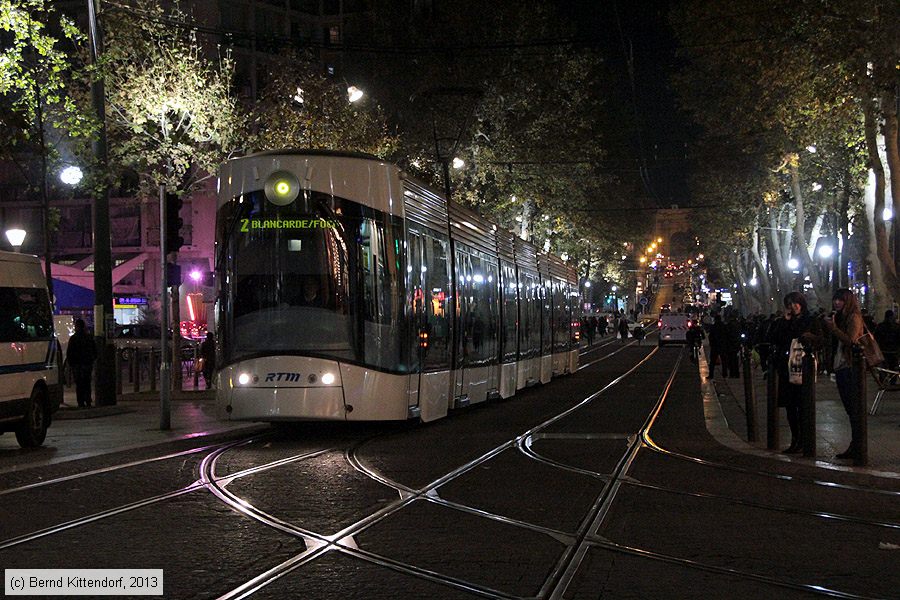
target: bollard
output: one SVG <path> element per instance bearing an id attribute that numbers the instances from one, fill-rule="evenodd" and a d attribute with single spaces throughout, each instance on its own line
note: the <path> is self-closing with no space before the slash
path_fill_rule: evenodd
<path id="1" fill-rule="evenodd" d="M 866 466 L 868 461 L 867 416 L 867 402 L 866 381 L 867 365 L 861 346 L 855 344 L 852 350 L 853 374 L 856 379 L 855 385 L 856 397 L 852 405 L 853 414 L 850 418 L 853 444 L 855 448 L 854 466 Z"/>
<path id="2" fill-rule="evenodd" d="M 779 439 L 778 400 L 777 395 L 778 389 L 776 361 L 773 352 L 768 359 L 767 392 L 767 448 L 770 450 L 777 450 L 779 445 Z"/>
<path id="3" fill-rule="evenodd" d="M 754 393 L 752 377 L 751 356 L 751 348 L 745 343 L 742 347 L 743 355 L 742 366 L 743 372 L 745 403 L 745 412 L 747 423 L 747 436 L 749 442 L 757 442 L 757 431 L 756 414 Z"/>
<path id="4" fill-rule="evenodd" d="M 132 367 L 134 375 L 133 376 L 133 392 L 138 393 L 140 390 L 140 380 L 141 358 L 142 354 L 138 348 L 135 349 L 132 355 L 133 367 Z"/>
<path id="5" fill-rule="evenodd" d="M 800 434 L 804 457 L 816 457 L 816 421 L 815 404 L 816 398 L 815 389 L 816 367 L 815 357 L 810 346 L 804 346 L 803 369 L 803 382 L 801 386 L 801 401 Z"/>
<path id="6" fill-rule="evenodd" d="M 149 361 L 150 361 L 149 373 L 150 383 L 150 391 L 155 392 L 157 388 L 158 354 L 155 350 L 151 348 L 150 353 Z"/>
<path id="7" fill-rule="evenodd" d="M 200 370 L 198 367 L 198 347 L 194 347 L 193 352 L 194 352 L 193 367 L 194 372 L 193 375 L 193 382 L 195 390 L 199 389 L 199 380 Z"/>
<path id="8" fill-rule="evenodd" d="M 121 395 L 123 392 L 123 379 L 121 376 L 122 360 L 122 356 L 123 350 L 115 351 L 114 367 L 116 372 L 116 395 Z"/>

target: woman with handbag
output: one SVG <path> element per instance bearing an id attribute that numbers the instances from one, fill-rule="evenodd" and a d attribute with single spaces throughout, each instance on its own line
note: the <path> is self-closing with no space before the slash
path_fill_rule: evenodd
<path id="1" fill-rule="evenodd" d="M 783 317 L 775 322 L 770 333 L 777 375 L 777 389 L 778 405 L 785 407 L 789 426 L 791 431 L 791 445 L 782 453 L 790 454 L 802 452 L 801 427 L 801 384 L 791 383 L 788 363 L 792 342 L 797 339 L 806 346 L 817 348 L 822 342 L 821 330 L 816 319 L 809 312 L 805 296 L 799 292 L 791 292 L 784 297 L 785 312 Z"/>
<path id="2" fill-rule="evenodd" d="M 833 314 L 824 320 L 826 328 L 836 340 L 837 346 L 834 352 L 834 361 L 833 368 L 840 397 L 851 423 L 852 440 L 849 447 L 846 451 L 836 455 L 836 459 L 852 459 L 857 456 L 858 448 L 856 414 L 855 403 L 859 401 L 857 397 L 856 382 L 852 358 L 852 346 L 860 340 L 864 333 L 864 324 L 858 301 L 850 289 L 843 288 L 836 291 L 833 296 Z"/>

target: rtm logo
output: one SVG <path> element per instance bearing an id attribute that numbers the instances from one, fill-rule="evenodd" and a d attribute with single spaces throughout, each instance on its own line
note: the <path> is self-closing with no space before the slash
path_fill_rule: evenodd
<path id="1" fill-rule="evenodd" d="M 301 377 L 301 373 L 285 373 L 280 372 L 278 373 L 269 373 L 266 375 L 265 382 L 276 382 L 280 381 L 291 382 L 298 382 Z"/>

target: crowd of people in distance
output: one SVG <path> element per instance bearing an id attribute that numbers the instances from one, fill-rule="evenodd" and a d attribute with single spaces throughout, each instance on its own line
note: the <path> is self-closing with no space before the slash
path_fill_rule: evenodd
<path id="1" fill-rule="evenodd" d="M 686 333 L 692 360 L 696 360 L 698 348 L 708 339 L 708 375 L 711 380 L 717 371 L 725 378 L 741 377 L 741 352 L 744 347 L 751 353 L 752 361 L 763 370 L 763 378 L 768 376 L 767 367 L 773 360 L 777 379 L 778 406 L 785 408 L 791 433 L 791 444 L 782 452 L 790 454 L 802 452 L 801 425 L 801 385 L 792 383 L 789 372 L 789 356 L 793 341 L 797 340 L 815 353 L 819 371 L 828 374 L 835 383 L 854 432 L 859 430 L 855 422 L 857 411 L 856 375 L 851 350 L 865 332 L 872 333 L 884 356 L 883 369 L 897 371 L 900 355 L 900 325 L 894 312 L 886 311 L 881 322 L 876 323 L 873 317 L 862 308 L 852 290 L 844 288 L 833 293 L 831 311 L 821 309 L 811 310 L 804 295 L 799 292 L 791 292 L 783 300 L 783 309 L 768 315 L 755 314 L 745 317 L 728 307 L 723 311 L 703 314 L 701 327 L 693 327 Z M 859 453 L 859 440 L 853 439 L 846 451 L 835 455 L 836 459 L 855 459 Z M 590 316 L 582 325 L 585 339 L 592 345 L 593 336 Z M 623 318 L 614 325 L 612 331 L 622 335 L 620 327 L 624 327 L 627 338 L 627 324 Z"/>

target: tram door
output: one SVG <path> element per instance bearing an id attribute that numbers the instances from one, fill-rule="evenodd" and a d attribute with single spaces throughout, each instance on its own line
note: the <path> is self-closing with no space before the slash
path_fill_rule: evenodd
<path id="1" fill-rule="evenodd" d="M 452 318 L 449 265 L 449 239 L 444 235 L 424 227 L 410 226 L 407 237 L 408 265 L 407 272 L 408 318 L 411 323 L 409 341 L 412 346 L 409 354 L 413 362 L 410 378 L 410 413 L 418 412 L 423 421 L 429 421 L 446 415 L 449 404 L 450 382 L 450 356 L 452 333 Z"/>

